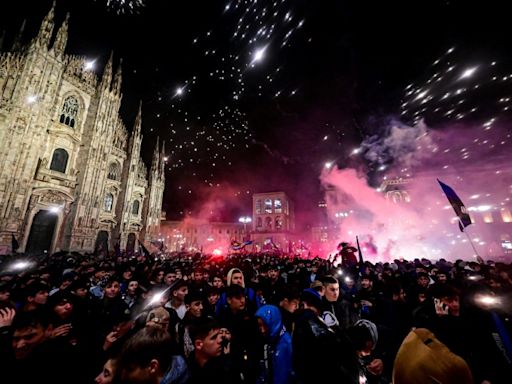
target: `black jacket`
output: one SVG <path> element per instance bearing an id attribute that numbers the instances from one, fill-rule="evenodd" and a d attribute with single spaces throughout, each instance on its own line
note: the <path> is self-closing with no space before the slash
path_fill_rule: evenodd
<path id="1" fill-rule="evenodd" d="M 293 333 L 293 360 L 294 368 L 301 383 L 307 384 L 314 383 L 314 384 L 331 382 L 334 377 L 339 383 L 359 383 L 359 370 L 356 352 L 344 332 L 338 327 L 329 327 L 312 311 L 308 309 L 298 314 Z"/>

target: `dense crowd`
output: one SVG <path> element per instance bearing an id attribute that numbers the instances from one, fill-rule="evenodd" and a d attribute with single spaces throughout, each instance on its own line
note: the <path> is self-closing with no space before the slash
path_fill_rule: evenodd
<path id="1" fill-rule="evenodd" d="M 0 267 L 0 361 L 3 383 L 152 383 L 156 384 L 235 383 L 307 384 L 312 383 L 509 383 L 512 379 L 512 324 L 512 266 L 504 263 L 465 261 L 396 260 L 391 263 L 356 262 L 352 260 L 304 259 L 286 255 L 238 254 L 222 257 L 182 253 L 151 255 L 100 256 L 60 253 L 45 258 L 31 259 L 18 255 L 3 258 Z"/>

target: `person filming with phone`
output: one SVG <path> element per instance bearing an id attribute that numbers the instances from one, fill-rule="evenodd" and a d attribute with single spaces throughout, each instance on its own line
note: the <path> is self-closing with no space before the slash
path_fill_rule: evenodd
<path id="1" fill-rule="evenodd" d="M 450 351 L 463 358 L 468 364 L 472 372 L 475 383 L 491 383 L 498 382 L 495 377 L 496 347 L 493 342 L 488 313 L 470 304 L 470 300 L 462 296 L 460 289 L 448 284 L 432 286 L 429 290 L 435 313 L 430 319 L 428 329 L 433 332 L 438 339 L 450 349 Z"/>

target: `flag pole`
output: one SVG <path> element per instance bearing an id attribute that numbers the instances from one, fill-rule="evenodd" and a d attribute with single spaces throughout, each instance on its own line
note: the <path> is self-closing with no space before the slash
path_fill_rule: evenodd
<path id="1" fill-rule="evenodd" d="M 358 236 L 356 236 L 356 240 L 358 251 L 358 257 L 359 271 L 359 275 L 362 276 L 362 274 L 364 263 L 362 254 L 359 242 Z"/>
<path id="2" fill-rule="evenodd" d="M 462 224 L 462 223 L 459 218 L 459 223 L 461 224 L 461 228 L 463 228 L 462 232 L 464 232 L 467 237 L 476 257 L 479 262 L 481 262 L 482 259 L 477 250 L 471 238 L 467 232 L 464 230 L 466 229 Z"/>

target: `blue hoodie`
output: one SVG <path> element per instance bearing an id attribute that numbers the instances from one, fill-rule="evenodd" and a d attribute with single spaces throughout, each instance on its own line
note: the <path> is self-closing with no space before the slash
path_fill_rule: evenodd
<path id="1" fill-rule="evenodd" d="M 279 384 L 287 384 L 292 382 L 293 375 L 292 366 L 292 341 L 289 333 L 287 332 L 282 323 L 281 313 L 277 307 L 272 305 L 265 305 L 257 310 L 256 317 L 261 318 L 268 330 L 268 334 L 265 341 L 263 357 L 261 361 L 261 369 L 260 374 L 257 380 L 258 384 L 268 383 Z"/>

